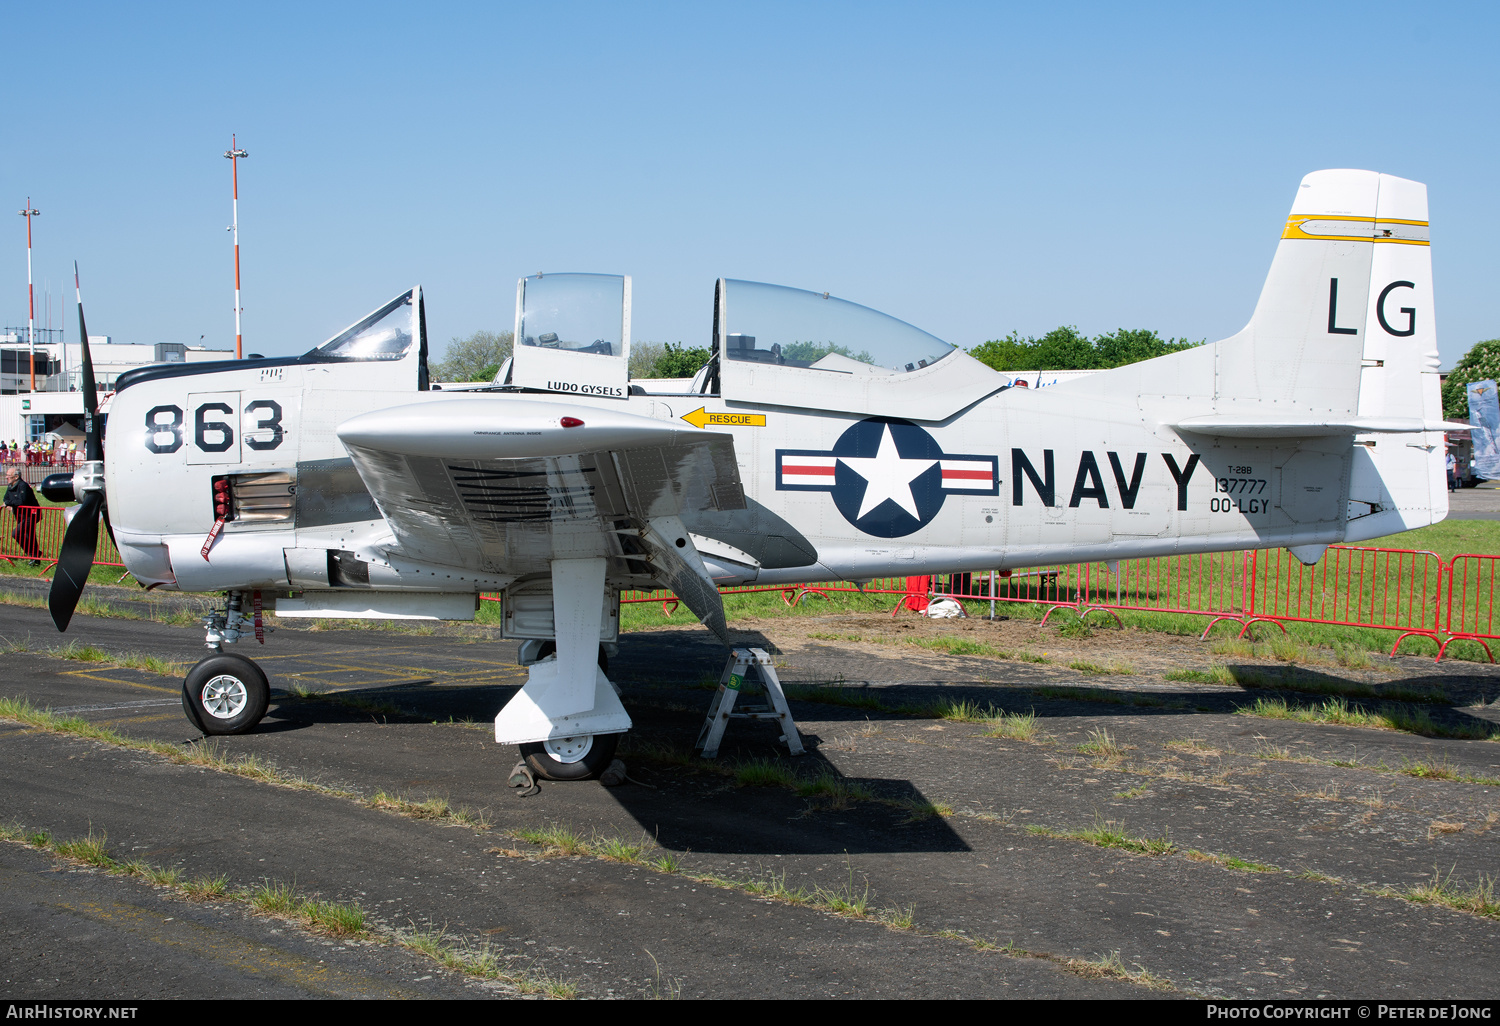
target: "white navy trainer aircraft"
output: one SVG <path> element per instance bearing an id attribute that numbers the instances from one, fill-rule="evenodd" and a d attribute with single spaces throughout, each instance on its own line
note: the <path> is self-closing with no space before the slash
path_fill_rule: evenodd
<path id="1" fill-rule="evenodd" d="M 631 721 L 598 659 L 617 638 L 620 589 L 668 587 L 721 639 L 727 634 L 718 586 L 844 580 L 1279 546 L 1312 563 L 1328 544 L 1375 538 L 1442 520 L 1447 502 L 1425 185 L 1369 171 L 1328 169 L 1301 181 L 1255 313 L 1242 332 L 1213 344 L 1034 390 L 1007 387 L 1008 379 L 932 335 L 871 309 L 821 293 L 739 280 L 718 280 L 712 299 L 712 359 L 690 385 L 664 393 L 628 378 L 631 279 L 607 274 L 537 274 L 518 283 L 514 356 L 491 385 L 431 389 L 421 289 L 409 290 L 303 356 L 143 368 L 121 376 L 108 415 L 108 460 L 91 418 L 87 463 L 48 491 L 82 503 L 67 533 L 49 605 L 65 630 L 91 565 L 98 521 L 105 513 L 128 570 L 147 586 L 228 596 L 208 625 L 209 655 L 187 675 L 183 704 L 207 734 L 246 732 L 267 712 L 268 680 L 255 663 L 222 647 L 261 631 L 261 616 L 472 620 L 481 592 L 503 591 L 504 634 L 521 640 L 529 681 L 495 717 L 496 742 L 518 745 L 539 776 L 577 780 L 602 771 Z"/>

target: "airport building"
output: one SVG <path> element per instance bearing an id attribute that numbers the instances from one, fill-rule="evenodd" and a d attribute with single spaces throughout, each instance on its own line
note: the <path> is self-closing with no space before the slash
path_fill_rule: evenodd
<path id="1" fill-rule="evenodd" d="M 28 344 L 27 327 L 0 329 L 0 438 L 8 444 L 42 441 L 49 433 L 69 436 L 80 433 L 83 421 L 82 354 L 78 342 L 65 342 L 62 330 L 36 329 L 34 347 Z M 234 351 L 172 343 L 141 344 L 115 343 L 110 336 L 89 336 L 96 386 L 101 396 L 113 390 L 114 383 L 121 374 L 138 367 L 162 363 L 187 363 L 232 359 Z"/>

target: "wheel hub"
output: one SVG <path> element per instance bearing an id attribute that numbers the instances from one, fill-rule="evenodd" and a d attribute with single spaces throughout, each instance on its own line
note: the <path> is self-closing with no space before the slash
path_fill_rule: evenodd
<path id="1" fill-rule="evenodd" d="M 593 744 L 593 734 L 548 739 L 543 742 L 543 748 L 552 758 L 561 763 L 570 764 L 580 761 L 589 753 Z"/>
<path id="2" fill-rule="evenodd" d="M 211 679 L 201 690 L 201 706 L 211 715 L 219 719 L 231 719 L 240 713 L 247 705 L 249 698 L 248 691 L 242 681 L 235 677 L 227 675 L 221 675 Z"/>

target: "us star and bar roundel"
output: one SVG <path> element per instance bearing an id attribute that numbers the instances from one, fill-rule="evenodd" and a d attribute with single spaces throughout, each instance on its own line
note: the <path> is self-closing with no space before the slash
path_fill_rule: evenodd
<path id="1" fill-rule="evenodd" d="M 997 495 L 1000 483 L 997 456 L 945 453 L 935 438 L 917 424 L 898 418 L 871 417 L 849 426 L 830 450 L 777 449 L 776 456 L 776 489 L 784 491 L 828 491 L 844 519 L 866 534 L 887 538 L 902 537 L 923 528 L 937 516 L 948 494 Z"/>

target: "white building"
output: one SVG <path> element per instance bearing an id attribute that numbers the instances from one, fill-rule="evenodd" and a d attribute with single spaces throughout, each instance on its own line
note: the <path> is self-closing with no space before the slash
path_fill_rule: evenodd
<path id="1" fill-rule="evenodd" d="M 78 342 L 38 342 L 35 346 L 36 391 L 31 392 L 31 357 L 24 330 L 9 329 L 0 335 L 0 436 L 6 443 L 35 441 L 66 423 L 82 428 L 83 404 L 81 376 L 82 356 Z M 89 336 L 97 390 L 101 395 L 112 390 L 116 379 L 125 372 L 141 366 L 162 363 L 200 362 L 233 359 L 233 351 L 171 343 L 143 344 L 114 343 L 109 336 Z"/>

